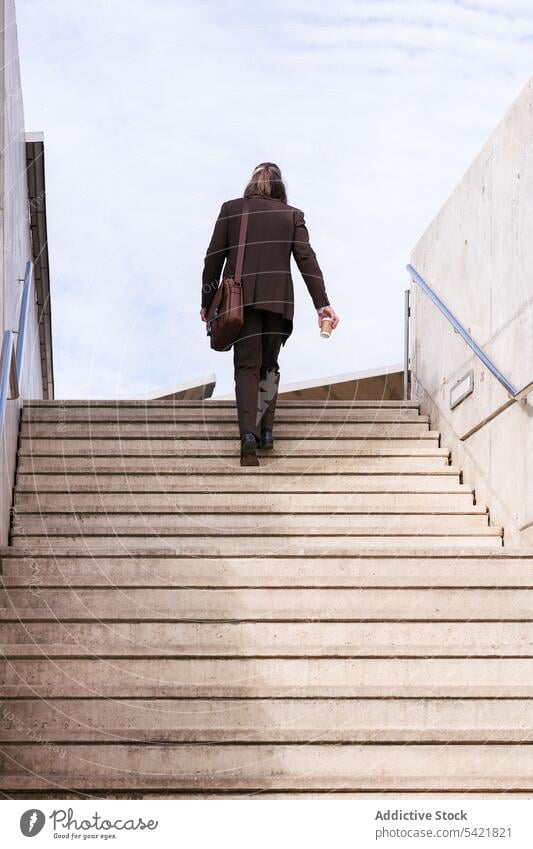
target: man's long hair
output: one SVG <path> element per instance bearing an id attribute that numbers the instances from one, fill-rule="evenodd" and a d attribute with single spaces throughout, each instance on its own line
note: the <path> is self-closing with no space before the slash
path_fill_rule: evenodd
<path id="1" fill-rule="evenodd" d="M 264 162 L 256 166 L 246 187 L 244 193 L 245 197 L 259 196 L 269 198 L 274 198 L 287 203 L 287 195 L 280 168 L 275 163 L 269 162 Z"/>

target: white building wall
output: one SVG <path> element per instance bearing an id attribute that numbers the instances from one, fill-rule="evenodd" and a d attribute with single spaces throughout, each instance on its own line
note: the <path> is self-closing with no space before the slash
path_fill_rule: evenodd
<path id="1" fill-rule="evenodd" d="M 532 77 L 413 251 L 410 261 L 515 387 L 521 388 L 533 379 L 533 81 Z M 509 395 L 476 357 L 415 282 L 412 283 L 412 349 L 413 397 L 419 398 L 432 419 L 432 427 L 442 430 L 444 444 L 452 446 L 452 461 L 464 469 L 466 481 L 475 485 L 479 503 L 489 504 L 493 521 L 504 525 L 508 543 L 533 545 L 533 393 L 522 403 L 513 404 L 466 439 L 468 432 L 481 424 L 507 402 Z M 449 402 L 450 387 L 472 368 L 474 372 L 474 393 L 452 411 Z"/>
<path id="2" fill-rule="evenodd" d="M 22 290 L 19 278 L 23 277 L 26 263 L 31 257 L 30 231 L 29 227 L 23 105 L 19 64 L 14 0 L 0 0 L 0 85 L 2 108 L 0 124 L 1 143 L 0 182 L 0 226 L 1 264 L 0 281 L 1 303 L 1 332 L 7 329 L 17 330 Z M 6 545 L 14 474 L 21 400 L 8 402 L 2 445 L 0 501 L 0 545 Z M 42 398 L 42 376 L 39 345 L 37 309 L 30 307 L 22 382 L 22 398 Z M 33 290 L 31 303 L 35 303 L 35 290 Z"/>

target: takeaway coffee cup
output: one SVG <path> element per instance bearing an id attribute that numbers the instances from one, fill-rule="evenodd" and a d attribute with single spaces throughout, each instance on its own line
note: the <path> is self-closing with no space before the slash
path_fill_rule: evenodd
<path id="1" fill-rule="evenodd" d="M 332 330 L 332 320 L 330 316 L 325 316 L 321 319 L 320 326 L 320 336 L 324 338 L 329 338 L 331 334 Z"/>

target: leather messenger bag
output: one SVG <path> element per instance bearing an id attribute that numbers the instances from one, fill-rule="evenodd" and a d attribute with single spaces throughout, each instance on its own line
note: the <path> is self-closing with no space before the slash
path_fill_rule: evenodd
<path id="1" fill-rule="evenodd" d="M 249 213 L 249 203 L 248 198 L 244 198 L 240 226 L 239 240 L 234 277 L 224 278 L 218 287 L 207 311 L 207 334 L 210 338 L 211 348 L 217 351 L 228 351 L 235 341 L 241 329 L 243 322 L 243 302 L 242 275 L 246 237 Z"/>

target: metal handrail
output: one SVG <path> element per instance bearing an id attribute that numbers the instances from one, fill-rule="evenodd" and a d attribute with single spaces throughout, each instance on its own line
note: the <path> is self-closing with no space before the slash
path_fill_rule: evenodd
<path id="1" fill-rule="evenodd" d="M 18 339 L 15 347 L 15 333 L 12 329 L 4 331 L 0 361 L 0 440 L 2 436 L 5 419 L 7 400 L 17 399 L 20 395 L 20 386 L 24 356 L 28 311 L 29 313 L 30 293 L 33 276 L 33 263 L 29 260 L 26 265 L 18 329 L 17 335 Z"/>
<path id="2" fill-rule="evenodd" d="M 519 390 L 507 379 L 490 358 L 475 341 L 471 335 L 461 323 L 446 306 L 425 280 L 410 263 L 406 267 L 411 276 L 440 311 L 448 320 L 474 353 L 484 364 L 511 396 L 512 400 L 519 401 L 526 397 L 533 389 L 533 381 L 531 381 Z"/>

